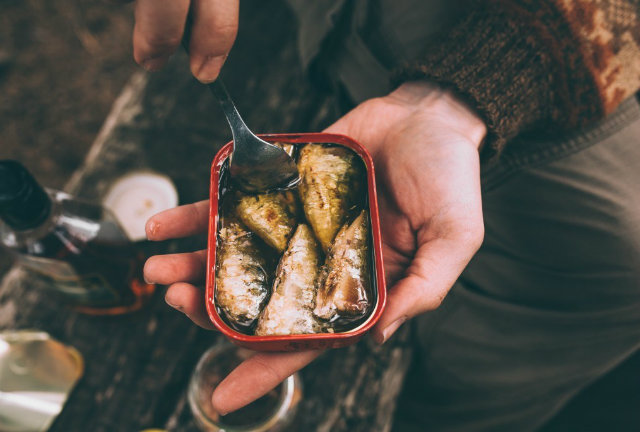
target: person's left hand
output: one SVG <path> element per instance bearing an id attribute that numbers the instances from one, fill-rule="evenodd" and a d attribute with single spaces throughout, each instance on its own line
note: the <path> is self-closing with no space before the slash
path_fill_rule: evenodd
<path id="1" fill-rule="evenodd" d="M 215 394 L 214 405 L 221 414 L 236 410 L 265 394 L 294 372 L 304 367 L 319 355 L 321 351 L 308 351 L 292 353 L 258 353 L 236 368 Z M 204 291 L 197 286 L 204 282 L 206 271 L 206 249 L 194 252 L 153 256 L 147 260 L 144 270 L 145 279 L 149 282 L 170 285 L 164 298 L 168 304 L 186 315 L 196 324 L 206 329 L 216 330 L 206 312 L 204 300 Z M 164 211 L 150 218 L 146 226 L 148 240 L 159 241 L 169 239 L 186 237 L 206 233 L 208 225 L 209 200 L 206 200 Z M 250 378 L 252 385 L 246 385 L 246 378 Z M 233 379 L 240 376 L 240 380 Z"/>
<path id="2" fill-rule="evenodd" d="M 377 342 L 383 343 L 408 319 L 438 307 L 450 288 L 480 245 L 483 235 L 478 148 L 486 132 L 485 126 L 471 110 L 451 94 L 424 83 L 408 83 L 386 97 L 373 99 L 358 106 L 329 128 L 327 132 L 346 134 L 367 147 L 375 162 L 379 194 L 384 264 L 389 292 L 387 307 L 371 334 Z M 215 389 L 212 405 L 221 413 L 231 412 L 255 400 L 318 356 L 320 350 L 292 353 L 259 353 L 241 364 Z M 145 276 L 152 281 L 171 285 L 166 296 L 167 302 L 185 313 L 195 322 L 207 328 L 212 327 L 204 308 L 204 294 L 192 284 L 203 280 L 205 271 L 205 253 L 201 251 L 196 253 L 151 257 L 145 267 Z M 160 240 L 206 232 L 208 203 L 204 201 L 163 212 L 150 219 L 146 227 L 149 239 Z"/>

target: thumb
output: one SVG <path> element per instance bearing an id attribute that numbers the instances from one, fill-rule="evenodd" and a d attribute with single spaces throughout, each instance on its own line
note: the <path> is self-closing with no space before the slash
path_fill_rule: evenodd
<path id="1" fill-rule="evenodd" d="M 324 130 L 322 132 L 326 133 L 338 134 L 350 136 L 352 135 L 353 112 L 353 110 L 340 118 L 335 122 Z"/>
<path id="2" fill-rule="evenodd" d="M 479 246 L 482 238 L 480 234 L 480 241 L 472 241 L 466 238 L 436 238 L 421 245 L 418 250 L 404 276 L 390 290 L 385 310 L 379 321 L 372 331 L 372 335 L 375 341 L 381 344 L 388 340 L 395 331 L 407 320 L 427 311 L 437 309 Z"/>
<path id="3" fill-rule="evenodd" d="M 372 114 L 371 102 L 367 101 L 356 107 L 340 118 L 334 123 L 325 129 L 323 132 L 328 133 L 348 136 L 358 142 L 368 150 L 373 156 L 386 132 L 384 129 L 385 124 L 377 117 Z"/>
<path id="4" fill-rule="evenodd" d="M 370 141 L 376 137 L 399 117 L 398 113 L 394 111 L 390 112 L 382 101 L 383 98 L 374 98 L 365 101 L 356 106 L 323 131 L 327 133 L 341 134 L 353 137 L 356 137 L 365 142 Z"/>
<path id="5" fill-rule="evenodd" d="M 292 374 L 301 369 L 320 355 L 323 351 L 318 350 L 314 351 L 304 351 L 288 353 L 258 353 L 243 362 L 235 369 L 217 386 L 212 396 L 212 404 L 216 411 L 223 415 L 243 407 L 256 400 L 270 391 Z"/>

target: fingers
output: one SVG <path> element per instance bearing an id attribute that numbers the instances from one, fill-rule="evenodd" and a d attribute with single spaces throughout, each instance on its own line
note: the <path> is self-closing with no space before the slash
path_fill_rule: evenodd
<path id="1" fill-rule="evenodd" d="M 367 149 L 375 159 L 375 155 L 383 143 L 386 136 L 391 127 L 400 123 L 407 114 L 407 108 L 397 105 L 391 105 L 383 98 L 375 98 L 364 101 L 327 128 L 324 132 L 346 135 L 355 139 Z M 370 119 L 376 119 L 373 123 Z"/>
<path id="2" fill-rule="evenodd" d="M 235 40 L 238 28 L 239 0 L 177 0 L 137 0 L 135 10 L 135 25 L 133 39 L 135 61 L 148 70 L 155 71 L 165 65 L 171 55 L 180 44 L 185 30 L 185 25 L 190 6 L 192 10 L 192 20 L 189 45 L 191 71 L 200 82 L 208 83 L 215 80 Z"/>
<path id="3" fill-rule="evenodd" d="M 211 322 L 206 311 L 204 291 L 188 283 L 178 282 L 169 287 L 165 296 L 165 301 L 171 306 L 187 315 L 194 323 L 206 329 L 212 330 L 216 328 Z"/>
<path id="4" fill-rule="evenodd" d="M 204 83 L 211 83 L 217 78 L 221 68 L 235 40 L 238 28 L 239 0 L 193 0 L 193 21 L 189 46 L 191 71 L 196 78 Z"/>
<path id="5" fill-rule="evenodd" d="M 147 282 L 168 285 L 173 283 L 182 281 L 194 283 L 200 282 L 204 279 L 206 271 L 206 250 L 202 250 L 196 252 L 175 254 L 159 255 L 150 257 L 146 262 L 144 268 L 144 277 Z"/>
<path id="6" fill-rule="evenodd" d="M 351 123 L 350 121 L 351 117 L 349 112 L 321 132 L 326 133 L 340 134 L 349 136 L 353 135 L 350 133 L 351 129 Z"/>
<path id="7" fill-rule="evenodd" d="M 323 351 L 306 351 L 291 353 L 259 353 L 245 361 L 234 370 L 218 385 L 212 396 L 212 403 L 215 409 L 223 415 L 236 410 L 248 404 L 264 395 L 293 373 L 304 367 L 320 355 Z"/>
<path id="8" fill-rule="evenodd" d="M 189 0 L 137 0 L 135 10 L 135 25 L 133 37 L 134 58 L 136 62 L 148 70 L 153 71 L 160 69 L 168 60 L 170 56 L 180 44 L 189 7 Z"/>
<path id="9" fill-rule="evenodd" d="M 189 236 L 201 233 L 206 231 L 208 226 L 209 210 L 209 200 L 198 202 L 181 206 L 161 212 L 151 217 L 147 222 L 145 227 L 148 240 L 159 241 L 169 239 Z"/>
<path id="10" fill-rule="evenodd" d="M 482 240 L 483 233 L 481 229 L 447 238 L 437 238 L 421 245 L 404 277 L 393 286 L 389 293 L 385 310 L 377 324 L 371 334 L 378 343 L 384 343 L 407 320 L 417 315 L 427 311 L 436 309 L 442 301 L 480 245 Z"/>

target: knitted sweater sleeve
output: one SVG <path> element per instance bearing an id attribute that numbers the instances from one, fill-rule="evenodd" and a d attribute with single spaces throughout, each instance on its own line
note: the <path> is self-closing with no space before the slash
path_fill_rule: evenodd
<path id="1" fill-rule="evenodd" d="M 476 109 L 486 122 L 489 133 L 485 149 L 491 154 L 499 153 L 507 141 L 522 132 L 536 128 L 550 129 L 579 127 L 612 112 L 621 101 L 630 96 L 640 88 L 640 0 L 480 0 L 453 29 L 434 43 L 419 60 L 405 65 L 395 72 L 396 83 L 412 80 L 427 79 L 454 90 Z"/>

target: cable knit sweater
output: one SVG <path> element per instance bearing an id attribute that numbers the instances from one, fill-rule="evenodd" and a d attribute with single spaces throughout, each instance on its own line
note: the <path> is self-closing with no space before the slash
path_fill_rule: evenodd
<path id="1" fill-rule="evenodd" d="M 486 121 L 489 130 L 487 150 L 490 155 L 498 154 L 508 139 L 528 130 L 553 127 L 573 128 L 583 126 L 612 112 L 620 102 L 634 94 L 640 87 L 640 0 L 493 0 L 478 1 L 457 25 L 425 50 L 427 55 L 395 71 L 395 83 L 418 79 L 428 79 L 453 89 L 470 103 Z"/>

